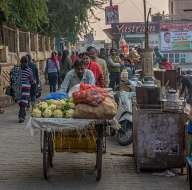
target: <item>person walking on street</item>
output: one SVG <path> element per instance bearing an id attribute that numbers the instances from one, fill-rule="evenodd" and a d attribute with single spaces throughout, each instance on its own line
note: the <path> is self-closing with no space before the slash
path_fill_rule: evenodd
<path id="1" fill-rule="evenodd" d="M 105 88 L 105 85 L 103 72 L 101 66 L 98 64 L 96 62 L 91 55 L 92 54 L 86 53 L 84 53 L 83 60 L 85 62 L 86 66 L 86 68 L 92 71 L 94 75 L 96 83 L 96 86 L 103 88 Z"/>
<path id="2" fill-rule="evenodd" d="M 105 87 L 108 87 L 109 85 L 109 74 L 107 64 L 105 60 L 106 59 L 101 58 L 98 56 L 98 52 L 96 48 L 95 47 L 91 47 L 91 46 L 87 48 L 87 51 L 88 53 L 94 61 L 101 66 L 103 72 L 104 78 Z"/>
<path id="3" fill-rule="evenodd" d="M 73 51 L 72 52 L 71 59 L 73 65 L 77 59 L 78 61 L 78 57 L 77 52 Z"/>
<path id="4" fill-rule="evenodd" d="M 34 106 L 36 101 L 36 95 L 39 82 L 39 76 L 38 69 L 36 65 L 32 60 L 32 58 L 30 54 L 25 55 L 27 56 L 29 62 L 28 63 L 29 68 L 31 68 L 33 74 L 33 78 L 35 82 L 31 85 L 30 96 L 31 105 Z"/>
<path id="5" fill-rule="evenodd" d="M 60 70 L 59 61 L 58 61 L 56 52 L 53 52 L 51 56 L 52 57 L 48 59 L 46 63 L 45 72 L 45 76 L 46 74 L 48 75 L 48 79 L 50 88 L 50 92 L 56 92 L 57 85 L 58 83 L 58 79 Z"/>
<path id="6" fill-rule="evenodd" d="M 18 114 L 19 119 L 19 123 L 23 123 L 25 121 L 26 113 L 26 108 L 29 102 L 30 96 L 31 85 L 35 83 L 35 81 L 33 79 L 33 74 L 31 68 L 29 68 L 28 61 L 29 63 L 27 56 L 23 56 L 20 61 L 21 65 L 20 67 L 21 69 L 19 73 L 18 80 L 20 84 L 18 84 L 20 87 L 20 98 L 18 98 L 19 108 L 20 106 L 19 112 L 19 116 Z"/>
<path id="7" fill-rule="evenodd" d="M 121 71 L 121 61 L 118 55 L 117 56 L 117 51 L 115 49 L 111 49 L 110 51 L 110 55 L 108 59 L 108 63 L 110 74 L 110 86 L 109 84 L 110 88 L 116 89 L 115 88 L 117 85 L 118 87 L 120 83 Z"/>
<path id="8" fill-rule="evenodd" d="M 61 65 L 62 55 L 61 51 L 58 51 L 58 53 L 57 57 L 60 67 Z M 62 82 L 60 75 L 60 71 L 58 74 L 58 88 L 59 90 Z"/>
<path id="9" fill-rule="evenodd" d="M 108 57 L 107 59 L 107 53 L 105 49 L 106 48 L 101 48 L 99 54 L 99 58 L 103 59 L 107 62 Z"/>
<path id="10" fill-rule="evenodd" d="M 71 70 L 72 66 L 72 62 L 69 56 L 69 52 L 68 50 L 65 50 L 64 49 L 63 54 L 60 64 L 60 82 L 61 80 L 60 86 L 65 77 L 67 73 Z"/>

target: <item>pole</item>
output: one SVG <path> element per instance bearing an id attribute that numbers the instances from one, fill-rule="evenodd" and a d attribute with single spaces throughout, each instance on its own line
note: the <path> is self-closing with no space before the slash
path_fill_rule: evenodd
<path id="1" fill-rule="evenodd" d="M 151 14 L 151 8 L 150 8 L 147 16 L 146 23 L 146 44 L 147 48 L 146 46 L 147 50 L 149 47 L 149 29 L 148 31 L 149 27 L 149 17 Z"/>
<path id="2" fill-rule="evenodd" d="M 148 45 L 147 44 L 147 24 L 146 11 L 146 0 L 143 0 L 144 10 L 144 16 L 145 30 L 145 49 L 146 49 Z"/>
<path id="3" fill-rule="evenodd" d="M 114 36 L 112 36 L 112 48 L 114 48 Z M 113 6 L 113 0 L 110 0 L 110 6 Z M 112 24 L 111 27 L 112 29 Z"/>
<path id="4" fill-rule="evenodd" d="M 149 81 L 154 85 L 153 72 L 153 50 L 149 48 L 149 32 L 148 30 L 149 26 L 148 28 L 149 22 L 149 17 L 151 13 L 151 9 L 150 7 L 148 14 L 147 11 L 146 0 L 143 0 L 144 12 L 145 31 L 145 48 L 143 56 L 144 56 L 143 70 L 144 78 L 144 84 L 146 81 L 148 85 Z"/>

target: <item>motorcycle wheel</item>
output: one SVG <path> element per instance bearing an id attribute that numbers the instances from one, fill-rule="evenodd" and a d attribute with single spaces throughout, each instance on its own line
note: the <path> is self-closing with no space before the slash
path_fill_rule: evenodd
<path id="1" fill-rule="evenodd" d="M 133 141 L 133 126 L 131 122 L 127 120 L 122 121 L 120 123 L 121 127 L 118 131 L 117 138 L 118 143 L 122 146 L 126 146 L 132 143 Z"/>

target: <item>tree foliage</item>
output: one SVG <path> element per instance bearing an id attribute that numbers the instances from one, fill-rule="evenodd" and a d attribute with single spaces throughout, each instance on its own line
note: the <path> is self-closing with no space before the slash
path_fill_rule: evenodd
<path id="1" fill-rule="evenodd" d="M 90 17 L 93 17 L 97 19 L 97 18 L 94 13 L 97 8 L 102 8 L 102 6 L 109 0 L 57 0 L 49 0 L 48 3 L 49 13 L 50 23 L 52 30 L 59 31 L 65 34 L 69 34 L 73 32 L 74 36 L 80 32 L 84 32 L 85 33 L 90 29 L 90 25 L 89 23 Z"/>
<path id="2" fill-rule="evenodd" d="M 1 0 L 0 7 L 5 13 L 7 17 L 7 23 L 18 27 L 24 29 L 31 31 L 43 31 L 42 26 L 47 23 L 48 25 L 48 11 L 47 4 L 46 0 Z"/>
<path id="3" fill-rule="evenodd" d="M 68 36 L 76 36 L 80 33 L 84 32 L 85 33 L 89 31 L 90 27 L 89 21 L 92 16 L 94 19 L 98 19 L 94 13 L 97 8 L 101 8 L 105 3 L 110 0 L 0 0 L 0 7 L 5 13 L 7 18 L 7 22 L 20 28 L 23 28 L 30 31 L 35 31 L 40 32 L 38 31 L 51 32 L 58 32 L 64 34 Z"/>

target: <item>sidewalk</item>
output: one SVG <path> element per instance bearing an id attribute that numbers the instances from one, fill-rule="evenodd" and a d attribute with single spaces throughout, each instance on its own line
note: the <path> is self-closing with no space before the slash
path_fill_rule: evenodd
<path id="1" fill-rule="evenodd" d="M 51 174 L 51 178 L 48 182 L 43 179 L 42 170 L 42 156 L 40 152 L 40 147 L 39 134 L 37 134 L 33 137 L 31 137 L 29 131 L 25 129 L 25 125 L 17 124 L 17 105 L 7 108 L 5 114 L 0 115 L 0 190 L 77 190 L 188 190 L 188 185 L 186 180 L 186 176 L 166 177 L 153 176 L 151 173 L 143 173 L 137 174 L 136 172 L 133 158 L 122 156 L 117 156 L 111 155 L 111 152 L 130 153 L 132 148 L 130 147 L 120 147 L 113 138 L 107 140 L 107 152 L 104 156 L 103 163 L 103 176 L 100 182 L 96 182 L 94 172 L 95 158 L 95 154 L 88 154 L 80 153 L 76 154 L 64 153 L 59 153 L 55 155 L 54 162 L 54 168 Z"/>

